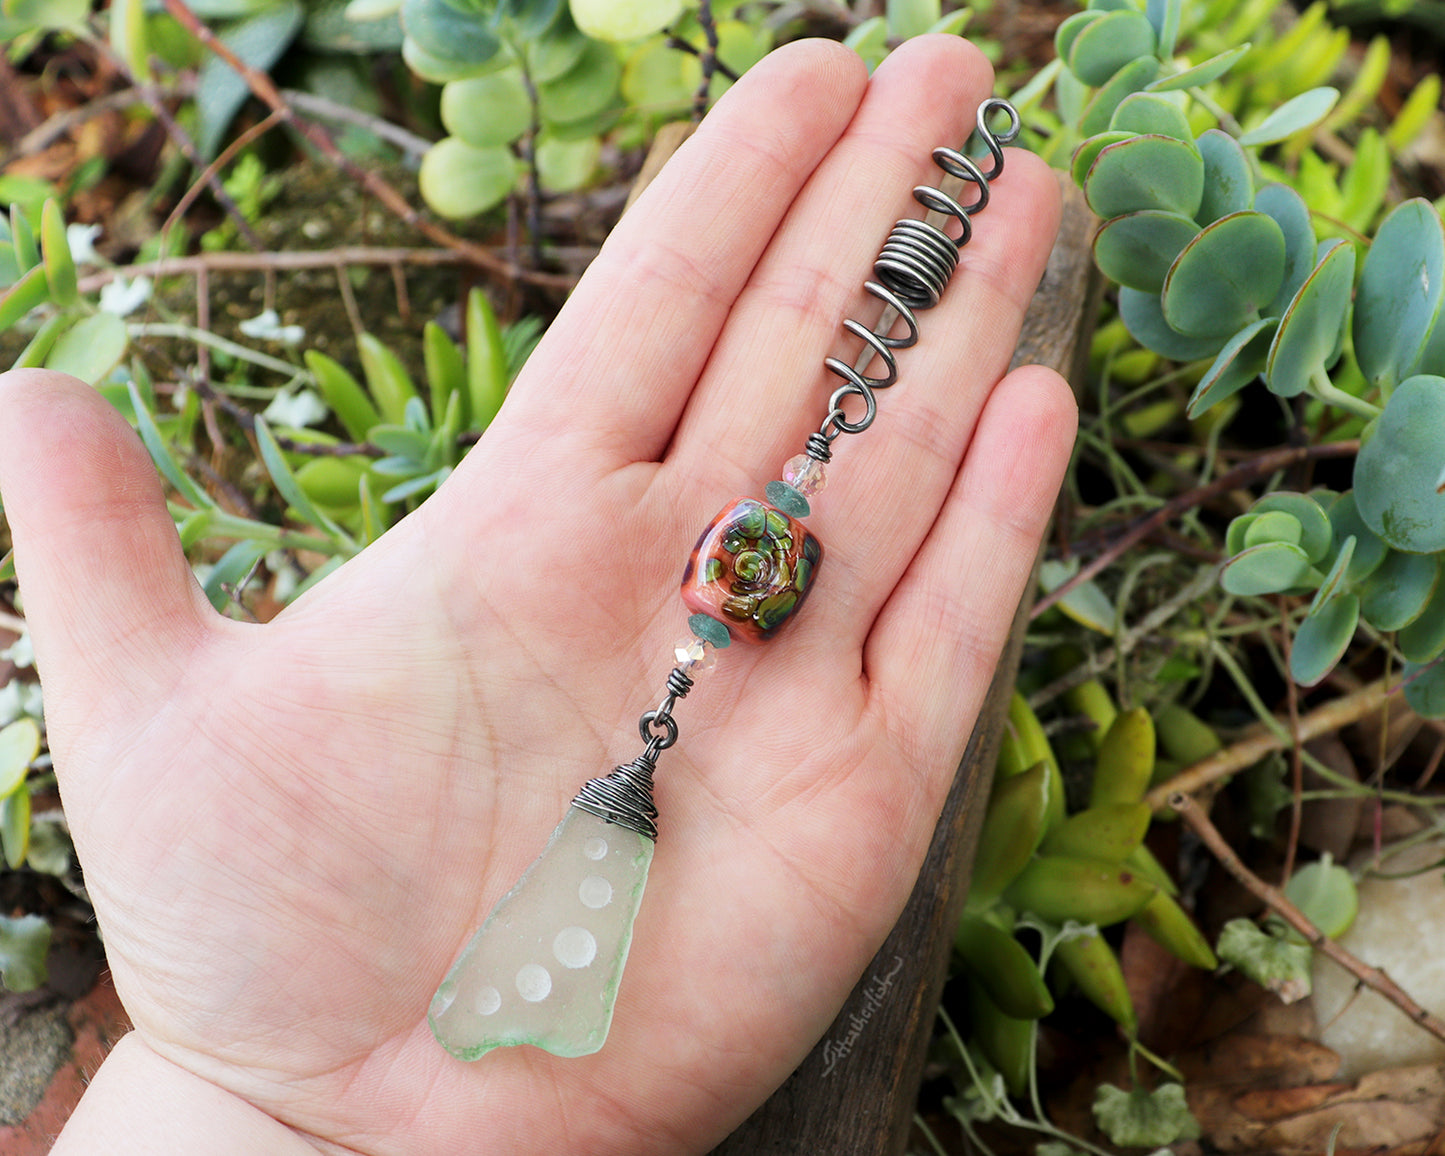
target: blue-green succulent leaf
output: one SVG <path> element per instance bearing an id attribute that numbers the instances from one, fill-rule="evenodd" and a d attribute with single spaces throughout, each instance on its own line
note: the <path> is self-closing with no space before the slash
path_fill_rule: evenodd
<path id="1" fill-rule="evenodd" d="M 1278 225 L 1269 216 L 1251 211 L 1234 213 L 1207 226 L 1179 255 L 1167 275 L 1162 294 L 1164 316 L 1173 329 L 1192 336 L 1231 335 L 1258 318 L 1258 310 L 1275 296 L 1284 274 L 1284 237 Z"/>
<path id="2" fill-rule="evenodd" d="M 1437 553 L 1445 549 L 1445 415 L 1445 378 L 1420 374 L 1403 382 L 1394 390 L 1355 462 L 1354 491 L 1360 515 L 1370 528 L 1396 550 L 1413 553 Z"/>
<path id="3" fill-rule="evenodd" d="M 1270 349 L 1266 366 L 1266 382 L 1271 391 L 1282 397 L 1292 397 L 1304 391 L 1315 375 L 1327 369 L 1338 356 L 1341 335 L 1348 318 L 1354 270 L 1354 248 L 1348 245 L 1337 245 L 1328 251 L 1295 295 L 1283 317 Z"/>

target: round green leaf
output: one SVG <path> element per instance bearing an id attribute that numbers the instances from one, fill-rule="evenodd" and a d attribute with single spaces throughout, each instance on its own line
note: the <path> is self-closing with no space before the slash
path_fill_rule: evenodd
<path id="1" fill-rule="evenodd" d="M 513 189 L 517 178 L 516 160 L 506 148 L 477 149 L 454 137 L 447 137 L 432 146 L 423 159 L 419 174 L 419 185 L 422 196 L 439 215 L 454 219 L 466 218 L 485 211 L 502 202 Z"/>
<path id="2" fill-rule="evenodd" d="M 489 26 L 488 18 L 482 13 L 463 12 L 441 0 L 403 0 L 401 20 L 408 39 L 415 43 L 425 54 L 449 65 L 476 66 L 490 61 L 498 52 L 501 46 L 499 39 Z"/>
<path id="3" fill-rule="evenodd" d="M 16 918 L 0 915 L 0 974 L 7 989 L 13 992 L 25 992 L 35 989 L 45 982 L 47 977 L 46 960 L 51 939 L 50 924 L 40 915 L 27 915 Z"/>
<path id="4" fill-rule="evenodd" d="M 1168 136 L 1191 142 L 1194 136 L 1184 112 L 1174 100 L 1146 92 L 1137 92 L 1125 97 L 1114 110 L 1110 123 L 1110 130 Z"/>
<path id="5" fill-rule="evenodd" d="M 1263 512 L 1256 511 L 1257 515 L 1246 529 L 1244 536 L 1245 548 L 1277 541 L 1287 542 L 1293 545 L 1301 545 L 1302 527 L 1299 521 L 1289 513 L 1279 510 Z"/>
<path id="6" fill-rule="evenodd" d="M 1158 294 L 1121 287 L 1119 294 L 1119 307 L 1120 317 L 1130 335 L 1144 347 L 1172 360 L 1182 362 L 1196 361 L 1215 357 L 1227 340 L 1223 336 L 1195 337 L 1181 334 L 1171 328 L 1164 318 Z"/>
<path id="7" fill-rule="evenodd" d="M 1335 864 L 1327 856 L 1322 860 L 1305 865 L 1294 873 L 1284 887 L 1284 895 L 1298 907 L 1321 932 L 1330 938 L 1338 938 L 1352 925 L 1358 911 L 1358 894 L 1353 880 L 1348 870 Z"/>
<path id="8" fill-rule="evenodd" d="M 1436 586 L 1438 570 L 1434 556 L 1391 551 L 1383 562 L 1361 586 L 1361 612 L 1367 621 L 1381 631 L 1396 631 L 1416 620 L 1428 604 Z"/>
<path id="9" fill-rule="evenodd" d="M 1292 589 L 1301 584 L 1311 570 L 1307 555 L 1299 546 L 1284 542 L 1266 542 L 1246 549 L 1226 563 L 1221 575 L 1221 583 L 1227 592 L 1239 596 L 1270 594 Z"/>
<path id="10" fill-rule="evenodd" d="M 646 109 L 654 114 L 687 108 L 701 82 L 701 69 L 696 57 L 671 48 L 661 38 L 643 42 L 628 58 L 624 68 L 620 86 L 623 97 L 630 106 Z"/>
<path id="11" fill-rule="evenodd" d="M 1205 165 L 1204 193 L 1200 207 L 1195 216 L 1199 224 L 1207 224 L 1228 215 L 1250 209 L 1254 200 L 1253 177 L 1248 160 L 1235 138 L 1217 129 L 1210 129 L 1199 136 L 1195 142 Z"/>
<path id="12" fill-rule="evenodd" d="M 128 343 L 128 333 L 124 322 L 112 313 L 100 312 L 82 319 L 57 338 L 45 360 L 47 368 L 72 375 L 95 386 L 105 378 L 124 356 Z"/>
<path id="13" fill-rule="evenodd" d="M 1226 530 L 1226 554 L 1231 557 L 1242 552 L 1246 547 L 1245 536 L 1252 525 L 1259 515 L 1252 513 L 1247 513 L 1236 517 L 1231 520 Z"/>
<path id="14" fill-rule="evenodd" d="M 1109 131 L 1094 135 L 1082 141 L 1075 151 L 1071 163 L 1071 175 L 1076 185 L 1082 187 L 1090 169 L 1103 147 L 1130 139 L 1136 134 L 1129 132 L 1115 132 Z"/>
<path id="15" fill-rule="evenodd" d="M 576 65 L 561 77 L 538 86 L 540 112 L 545 121 L 563 123 L 581 120 L 595 116 L 604 111 L 616 99 L 622 67 L 615 51 L 606 44 L 595 41 L 588 45 Z"/>
<path id="16" fill-rule="evenodd" d="M 1309 495 L 1287 491 L 1277 491 L 1263 497 L 1251 507 L 1251 512 L 1263 515 L 1279 512 L 1290 516 L 1300 526 L 1300 537 L 1295 541 L 1306 553 L 1311 563 L 1317 565 L 1323 561 L 1330 549 L 1333 539 L 1333 532 L 1328 516 L 1318 501 Z"/>
<path id="17" fill-rule="evenodd" d="M 1415 553 L 1434 553 L 1445 550 L 1445 405 L 1445 378 L 1422 375 L 1408 379 L 1396 388 L 1357 458 L 1354 475 L 1356 501 L 1364 522 L 1394 549 Z"/>
<path id="18" fill-rule="evenodd" d="M 1106 130 L 1114 111 L 1122 100 L 1132 93 L 1142 91 L 1157 75 L 1160 66 L 1158 60 L 1151 56 L 1141 56 L 1124 65 L 1091 99 L 1079 119 L 1079 128 L 1082 135 L 1089 136 Z M 1073 73 L 1067 74 L 1072 79 Z"/>
<path id="19" fill-rule="evenodd" d="M 1318 260 L 1316 241 L 1309 210 L 1301 196 L 1287 185 L 1275 183 L 1264 186 L 1255 196 L 1254 208 L 1275 220 L 1280 226 L 1285 239 L 1285 275 L 1279 291 L 1267 310 L 1270 315 L 1281 316 L 1310 274 Z"/>
<path id="20" fill-rule="evenodd" d="M 541 184 L 544 190 L 551 192 L 570 192 L 584 187 L 592 177 L 601 154 L 601 142 L 595 135 L 575 140 L 563 140 L 544 133 L 537 143 L 536 158 Z"/>
<path id="21" fill-rule="evenodd" d="M 1099 269 L 1109 278 L 1123 285 L 1139 290 L 1158 293 L 1175 258 L 1199 231 L 1198 225 L 1187 216 L 1160 210 L 1145 210 L 1113 218 L 1101 227 L 1094 240 L 1094 257 Z"/>
<path id="22" fill-rule="evenodd" d="M 1445 718 L 1445 661 L 1437 660 L 1426 666 L 1408 661 L 1401 672 L 1405 699 L 1412 709 L 1426 718 Z"/>
<path id="23" fill-rule="evenodd" d="M 1155 50 L 1156 40 L 1153 28 L 1143 14 L 1135 10 L 1125 9 L 1110 12 L 1080 28 L 1073 38 L 1067 62 L 1072 71 L 1085 83 L 1092 86 L 1102 86 L 1121 68 L 1138 57 L 1151 56 Z"/>
<path id="24" fill-rule="evenodd" d="M 1326 601 L 1303 620 L 1292 643 L 1290 661 L 1291 676 L 1299 685 L 1307 687 L 1316 685 L 1335 667 L 1352 639 L 1358 622 L 1360 603 L 1359 597 L 1353 593 L 1344 593 Z"/>
<path id="25" fill-rule="evenodd" d="M 1086 26 L 1101 18 L 1104 13 L 1094 10 L 1076 12 L 1064 20 L 1058 27 L 1055 34 L 1055 48 L 1057 57 L 1061 60 L 1067 61 L 1075 39 Z"/>
<path id="26" fill-rule="evenodd" d="M 1445 653 L 1445 581 L 1437 577 L 1430 599 L 1415 620 L 1399 630 L 1397 637 L 1397 643 L 1405 659 L 1410 662 L 1425 663 Z M 1438 555 L 1434 559 L 1438 567 L 1445 563 L 1445 559 Z"/>
<path id="27" fill-rule="evenodd" d="M 1318 123 L 1331 111 L 1339 97 L 1338 91 L 1330 87 L 1319 87 L 1296 96 L 1278 108 L 1256 127 L 1240 136 L 1240 144 L 1246 147 L 1255 147 L 1279 142 Z"/>
<path id="28" fill-rule="evenodd" d="M 598 41 L 626 42 L 640 39 L 666 28 L 682 14 L 682 0 L 570 0 L 571 13 L 577 26 L 582 32 Z"/>
<path id="29" fill-rule="evenodd" d="M 1308 612 L 1313 615 L 1326 603 L 1337 595 L 1347 591 L 1346 575 L 1353 556 L 1357 539 L 1351 536 L 1344 540 L 1336 554 L 1328 574 L 1317 590 Z"/>
<path id="30" fill-rule="evenodd" d="M 0 844 L 6 864 L 12 869 L 18 869 L 24 862 L 29 848 L 32 802 L 28 787 L 22 784 L 0 802 Z"/>
<path id="31" fill-rule="evenodd" d="M 447 60 L 436 56 L 422 48 L 415 39 L 408 36 L 403 42 L 402 57 L 410 71 L 423 80 L 435 84 L 442 84 L 457 80 L 479 76 L 493 71 L 509 59 L 509 55 L 500 51 L 493 56 L 483 61 L 472 63 Z"/>
<path id="32" fill-rule="evenodd" d="M 1161 78 L 1150 85 L 1148 90 L 1157 92 L 1181 90 L 1202 86 L 1212 82 L 1224 74 L 1250 50 L 1251 44 L 1242 44 L 1178 73 Z"/>
<path id="33" fill-rule="evenodd" d="M 1391 386 L 1413 372 L 1423 352 L 1442 302 L 1442 276 L 1445 272 L 1445 237 L 1438 214 L 1430 203 L 1417 198 L 1401 205 L 1383 221 L 1364 259 L 1355 305 L 1353 330 L 1356 359 L 1370 384 Z"/>
<path id="34" fill-rule="evenodd" d="M 526 46 L 529 73 L 534 83 L 544 83 L 562 76 L 577 64 L 588 44 L 588 37 L 564 20 L 544 36 L 529 42 Z"/>
<path id="35" fill-rule="evenodd" d="M 25 781 L 29 767 L 39 754 L 41 743 L 41 733 L 37 723 L 29 717 L 23 717 L 0 729 L 0 798 L 12 794 Z"/>
<path id="36" fill-rule="evenodd" d="M 8 329 L 31 310 L 49 299 L 49 287 L 44 266 L 35 264 L 0 296 L 0 331 Z"/>
<path id="37" fill-rule="evenodd" d="M 1270 217 L 1251 211 L 1234 213 L 1207 226 L 1179 255 L 1166 278 L 1162 298 L 1164 316 L 1172 328 L 1191 336 L 1228 335 L 1257 319 L 1257 311 L 1274 297 L 1282 280 L 1284 268 L 1284 240 L 1280 228 Z"/>
<path id="38" fill-rule="evenodd" d="M 1291 397 L 1305 391 L 1315 374 L 1325 371 L 1338 355 L 1340 339 L 1349 312 L 1354 270 L 1354 248 L 1341 243 L 1328 250 L 1289 304 L 1272 343 L 1266 366 L 1266 384 L 1278 396 Z"/>
<path id="39" fill-rule="evenodd" d="M 1264 370 L 1270 345 L 1279 322 L 1271 316 L 1252 323 L 1230 338 L 1198 383 L 1188 402 L 1187 416 L 1192 420 L 1215 405 L 1238 392 L 1261 375 Z"/>
<path id="40" fill-rule="evenodd" d="M 1354 492 L 1346 491 L 1330 508 L 1328 512 L 1336 543 L 1353 538 L 1356 543 L 1346 573 L 1346 580 L 1350 583 L 1360 582 L 1374 572 L 1382 563 L 1388 551 L 1388 545 L 1368 527 L 1359 513 Z"/>
<path id="41" fill-rule="evenodd" d="M 1203 193 L 1204 168 L 1202 159 L 1193 143 L 1158 135 L 1140 135 L 1102 149 L 1090 169 L 1084 187 L 1086 198 L 1094 212 L 1105 218 L 1147 209 L 1170 211 L 1192 218 L 1200 205 Z"/>
<path id="42" fill-rule="evenodd" d="M 451 82 L 442 88 L 440 111 L 442 123 L 453 136 L 476 148 L 504 146 L 520 138 L 531 126 L 532 109 L 526 86 L 520 69 L 509 68 L 486 76 Z"/>

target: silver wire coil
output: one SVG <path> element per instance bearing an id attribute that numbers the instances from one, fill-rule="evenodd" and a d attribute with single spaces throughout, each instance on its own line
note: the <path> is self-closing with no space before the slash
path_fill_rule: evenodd
<path id="1" fill-rule="evenodd" d="M 958 263 L 960 250 L 972 237 L 971 216 L 988 206 L 990 185 L 1004 170 L 1003 146 L 1016 138 L 1022 126 L 1018 112 L 1006 100 L 991 98 L 978 107 L 976 133 L 992 160 L 987 169 L 959 150 L 942 147 L 932 150 L 933 162 L 947 174 L 974 186 L 977 195 L 967 205 L 935 186 L 915 186 L 912 196 L 924 207 L 958 221 L 960 234 L 956 239 L 925 219 L 902 219 L 894 225 L 874 265 L 875 280 L 865 281 L 864 290 L 884 304 L 883 319 L 872 329 L 852 319 L 844 320 L 844 328 L 868 346 L 856 367 L 836 357 L 825 358 L 825 367 L 845 382 L 830 396 L 827 415 L 817 433 L 809 437 L 807 453 L 819 461 L 828 461 L 829 446 L 841 433 L 857 434 L 871 426 L 877 411 L 875 391 L 891 387 L 898 379 L 895 350 L 915 345 L 919 332 L 915 312 L 937 305 Z M 861 397 L 864 413 L 850 421 L 842 405 L 848 397 Z M 868 377 L 861 371 L 874 359 L 883 362 L 884 375 Z M 1002 131 L 995 131 L 988 122 L 998 112 L 1006 113 L 1009 123 Z M 903 337 L 887 336 L 899 318 L 908 331 Z"/>

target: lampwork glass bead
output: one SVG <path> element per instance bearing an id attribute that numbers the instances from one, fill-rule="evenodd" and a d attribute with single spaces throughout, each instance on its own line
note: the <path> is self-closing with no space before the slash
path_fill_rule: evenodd
<path id="1" fill-rule="evenodd" d="M 706 527 L 693 550 L 682 579 L 682 598 L 689 610 L 709 615 L 725 624 L 734 639 L 756 643 L 770 638 L 802 607 L 823 554 L 820 541 L 799 522 L 769 504 L 751 497 L 734 498 Z"/>
<path id="2" fill-rule="evenodd" d="M 675 666 L 692 679 L 713 669 L 717 661 L 717 652 L 714 646 L 701 638 L 687 637 L 678 640 L 674 647 Z"/>
<path id="3" fill-rule="evenodd" d="M 789 459 L 784 465 L 782 479 L 806 497 L 811 497 L 822 491 L 826 484 L 826 471 L 823 463 L 806 454 L 798 454 Z"/>

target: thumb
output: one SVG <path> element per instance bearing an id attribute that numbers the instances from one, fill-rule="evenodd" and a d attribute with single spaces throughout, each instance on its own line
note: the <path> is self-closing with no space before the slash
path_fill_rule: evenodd
<path id="1" fill-rule="evenodd" d="M 20 370 L 0 374 L 0 493 L 13 538 L 17 573 L 46 691 L 48 721 L 67 730 L 109 702 L 134 708 L 136 698 L 155 703 L 158 693 L 176 684 L 185 654 L 203 635 L 210 609 L 185 560 L 153 463 L 121 415 L 91 387 L 68 375 L 40 370 Z"/>

